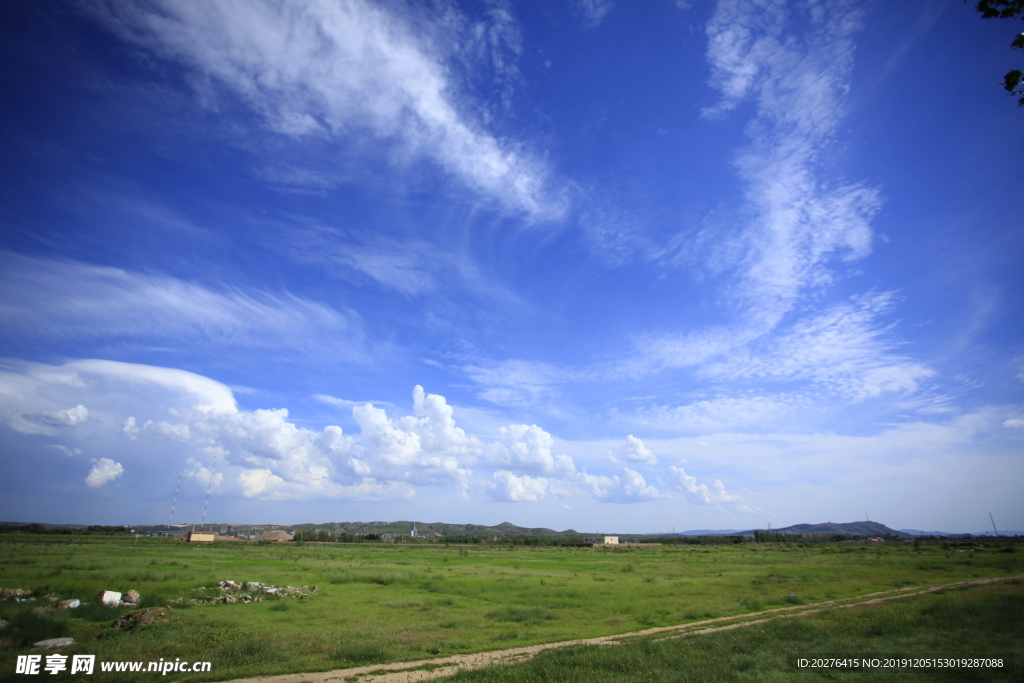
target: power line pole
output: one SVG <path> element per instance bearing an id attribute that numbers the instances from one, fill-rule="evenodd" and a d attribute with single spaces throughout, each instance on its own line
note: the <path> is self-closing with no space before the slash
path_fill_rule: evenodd
<path id="1" fill-rule="evenodd" d="M 168 527 L 172 525 L 173 516 L 176 504 L 176 500 L 178 495 L 183 470 L 178 472 L 179 474 L 175 490 L 174 496 L 172 500 L 172 504 L 169 518 Z"/>
<path id="2" fill-rule="evenodd" d="M 991 512 L 989 512 L 990 520 L 992 524 L 995 534 L 998 538 L 999 534 L 996 528 Z"/>
<path id="3" fill-rule="evenodd" d="M 201 523 L 201 531 L 205 524 L 205 519 L 207 512 L 215 471 L 217 460 L 217 453 L 215 452 L 208 485 L 208 489 Z"/>

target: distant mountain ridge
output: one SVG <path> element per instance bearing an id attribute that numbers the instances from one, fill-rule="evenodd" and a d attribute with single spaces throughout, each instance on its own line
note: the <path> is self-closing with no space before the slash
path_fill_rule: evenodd
<path id="1" fill-rule="evenodd" d="M 880 536 L 886 534 L 902 537 L 911 537 L 911 534 L 892 529 L 881 523 L 865 521 L 846 523 L 838 523 L 798 524 L 776 529 L 760 529 L 756 531 L 769 531 L 778 533 L 795 535 L 813 533 L 836 533 L 863 536 Z M 745 536 L 753 536 L 755 529 L 738 533 Z"/>
<path id="2" fill-rule="evenodd" d="M 418 535 L 426 537 L 467 536 L 494 537 L 522 536 L 535 537 L 583 537 L 594 532 L 578 532 L 572 528 L 561 531 L 543 527 L 523 527 L 507 522 L 496 525 L 461 524 L 437 522 L 430 523 L 415 521 Z M 414 521 L 410 520 L 391 521 L 308 523 L 293 525 L 271 524 L 206 524 L 208 528 L 224 533 L 230 525 L 235 531 L 260 532 L 279 530 L 324 529 L 334 532 L 342 532 L 356 535 L 381 534 L 407 535 Z M 860 521 L 848 523 L 795 524 L 788 527 L 756 530 L 788 534 L 823 533 L 837 533 L 861 536 L 874 536 L 886 534 L 907 538 L 918 536 L 940 536 L 956 537 L 993 535 L 985 530 L 973 534 L 909 529 L 894 530 L 878 522 Z M 713 536 L 738 535 L 753 537 L 755 530 L 716 529 L 700 529 L 679 532 L 645 533 L 607 532 L 611 535 L 630 537 Z M 131 527 L 142 533 L 171 528 L 164 525 L 137 525 Z M 87 525 L 42 523 L 45 528 L 83 528 Z M 1000 531 L 1000 536 L 1024 536 L 1024 531 Z M 0 524 L 15 527 L 30 524 L 26 522 L 0 522 Z M 179 530 L 195 525 L 184 524 L 173 527 Z"/>

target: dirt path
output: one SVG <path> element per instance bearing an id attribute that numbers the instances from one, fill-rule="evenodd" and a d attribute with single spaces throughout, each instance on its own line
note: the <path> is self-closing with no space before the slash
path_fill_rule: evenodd
<path id="1" fill-rule="evenodd" d="M 413 661 L 374 665 L 323 672 L 278 675 L 234 680 L 227 683 L 323 683 L 348 681 L 362 683 L 411 683 L 453 675 L 461 670 L 470 670 L 494 664 L 507 664 L 528 660 L 540 651 L 577 645 L 618 645 L 635 638 L 655 636 L 656 640 L 679 638 L 739 628 L 766 622 L 772 619 L 801 616 L 832 608 L 845 608 L 890 601 L 962 586 L 977 585 L 1012 579 L 1023 579 L 1024 574 L 968 580 L 932 586 L 901 588 L 812 604 L 778 608 L 740 615 L 710 619 L 674 626 L 658 627 L 622 634 L 550 643 L 518 648 Z"/>

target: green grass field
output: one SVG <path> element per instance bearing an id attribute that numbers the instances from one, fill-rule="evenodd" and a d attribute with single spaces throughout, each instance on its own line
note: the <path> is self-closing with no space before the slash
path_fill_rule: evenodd
<path id="1" fill-rule="evenodd" d="M 655 642 L 649 640 L 612 647 L 575 647 L 544 651 L 526 663 L 481 669 L 442 679 L 456 683 L 648 683 L 734 681 L 1017 681 L 1024 680 L 1024 585 L 1017 583 L 959 589 L 882 604 L 827 611 L 792 619 L 783 619 L 730 631 Z M 839 657 L 857 655 L 886 662 L 886 655 L 1009 655 L 1002 669 L 919 669 L 875 668 L 798 670 L 790 653 Z"/>
<path id="2" fill-rule="evenodd" d="M 909 544 L 759 544 L 606 549 L 580 548 L 357 544 L 273 544 L 219 543 L 208 547 L 166 539 L 119 537 L 64 537 L 6 534 L 0 537 L 0 587 L 31 589 L 39 596 L 82 599 L 87 605 L 77 610 L 36 612 L 33 608 L 52 603 L 41 599 L 33 603 L 0 602 L 0 618 L 11 623 L 0 631 L 0 675 L 14 671 L 15 655 L 28 653 L 32 641 L 67 634 L 78 643 L 62 653 L 96 654 L 99 661 L 175 659 L 212 661 L 211 674 L 179 676 L 182 680 L 217 680 L 254 675 L 323 670 L 596 636 L 897 588 L 1024 572 L 1024 552 L 1007 552 L 1003 545 L 958 549 L 972 552 L 953 552 L 926 545 L 916 550 Z M 220 592 L 195 590 L 227 579 L 319 588 L 309 599 L 279 598 L 248 604 L 190 605 L 189 599 Z M 103 607 L 90 602 L 100 590 L 126 591 L 132 587 L 142 594 L 144 606 L 159 606 L 181 597 L 184 603 L 164 612 L 167 619 L 126 631 L 110 625 L 124 610 Z M 108 679 L 126 681 L 126 674 L 107 674 Z"/>

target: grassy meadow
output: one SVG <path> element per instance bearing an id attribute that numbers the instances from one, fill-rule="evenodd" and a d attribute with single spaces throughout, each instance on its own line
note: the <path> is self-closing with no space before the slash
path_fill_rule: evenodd
<path id="1" fill-rule="evenodd" d="M 212 661 L 212 673 L 171 675 L 168 680 L 218 680 L 254 675 L 323 670 L 604 635 L 904 587 L 1024 572 L 1024 552 L 1002 543 L 948 548 L 907 543 L 755 544 L 604 549 L 483 545 L 232 543 L 192 545 L 169 539 L 110 536 L 44 536 L 0 534 L 0 587 L 30 589 L 38 598 L 33 603 L 0 602 L 0 618 L 10 623 L 0 631 L 0 679 L 14 670 L 15 655 L 30 652 L 31 641 L 71 635 L 77 643 L 61 653 L 97 654 L 97 661 L 175 659 Z M 191 604 L 188 600 L 221 593 L 201 590 L 226 579 L 318 588 L 307 600 L 280 597 L 249 604 Z M 99 606 L 91 600 L 101 590 L 138 590 L 145 606 L 165 606 L 168 600 L 183 598 L 154 623 L 128 630 L 112 627 L 113 619 L 129 610 Z M 78 610 L 34 610 L 52 604 L 44 595 L 83 600 Z M 130 680 L 130 675 L 95 672 L 94 679 Z"/>
<path id="2" fill-rule="evenodd" d="M 1024 586 L 1020 581 L 957 589 L 885 603 L 816 613 L 796 619 L 781 619 L 736 630 L 658 641 L 647 639 L 614 647 L 571 647 L 544 651 L 528 662 L 463 672 L 444 680 L 456 683 L 648 683 L 736 681 L 945 681 L 960 683 L 971 681 L 1019 681 L 1024 679 Z M 1010 655 L 1002 669 L 923 669 L 798 670 L 790 653 L 809 655 L 857 655 L 870 658 L 897 655 L 925 654 L 946 656 L 992 654 Z"/>

